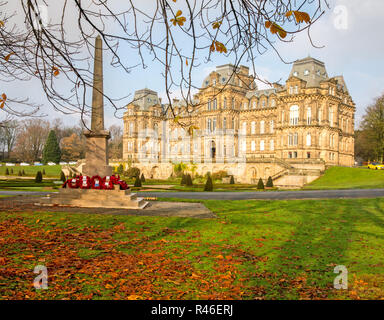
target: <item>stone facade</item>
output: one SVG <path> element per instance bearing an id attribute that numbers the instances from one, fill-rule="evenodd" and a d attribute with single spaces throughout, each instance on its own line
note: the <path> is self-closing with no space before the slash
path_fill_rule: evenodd
<path id="1" fill-rule="evenodd" d="M 253 77 L 246 66 L 235 67 L 229 64 L 217 67 L 204 81 L 201 89 L 194 97 L 194 102 L 199 106 L 191 110 L 177 100 L 173 101 L 175 115 L 183 127 L 176 123 L 167 105 L 162 104 L 155 91 L 147 89 L 136 91 L 133 102 L 128 105 L 124 117 L 123 160 L 133 166 L 139 167 L 147 177 L 160 178 L 167 178 L 172 174 L 173 164 L 178 162 L 193 163 L 194 171 L 200 174 L 224 170 L 233 175 L 238 182 L 255 183 L 260 177 L 266 179 L 271 175 L 276 185 L 292 187 L 300 186 L 317 178 L 326 167 L 335 165 L 350 166 L 354 165 L 354 119 L 355 107 L 342 76 L 329 77 L 323 62 L 310 57 L 294 62 L 290 75 L 284 85 L 274 83 L 270 89 L 258 90 Z M 188 129 L 191 125 L 195 129 L 190 136 Z"/>

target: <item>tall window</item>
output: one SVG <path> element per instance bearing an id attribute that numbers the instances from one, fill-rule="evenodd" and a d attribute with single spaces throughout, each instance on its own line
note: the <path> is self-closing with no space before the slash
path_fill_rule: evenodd
<path id="1" fill-rule="evenodd" d="M 311 123 L 311 108 L 309 107 L 307 107 L 307 125 L 310 125 Z"/>
<path id="2" fill-rule="evenodd" d="M 245 136 L 247 132 L 247 123 L 245 122 L 243 122 L 242 127 L 242 132 Z"/>
<path id="3" fill-rule="evenodd" d="M 306 144 L 307 146 L 311 146 L 311 136 L 309 132 L 306 137 Z"/>
<path id="4" fill-rule="evenodd" d="M 227 105 L 227 99 L 225 98 L 224 97 L 223 108 L 226 109 Z"/>
<path id="5" fill-rule="evenodd" d="M 346 126 L 345 130 L 348 134 L 349 130 L 349 119 L 347 119 L 346 122 Z"/>
<path id="6" fill-rule="evenodd" d="M 297 94 L 298 94 L 298 88 L 297 84 L 294 88 L 294 93 Z"/>
<path id="7" fill-rule="evenodd" d="M 215 132 L 216 130 L 216 118 L 214 118 L 213 121 L 212 131 Z"/>
<path id="8" fill-rule="evenodd" d="M 271 120 L 270 123 L 270 133 L 273 133 L 274 131 L 274 120 Z"/>
<path id="9" fill-rule="evenodd" d="M 223 122 L 223 129 L 225 130 L 227 127 L 227 121 L 226 117 L 224 117 Z"/>
<path id="10" fill-rule="evenodd" d="M 288 136 L 288 145 L 291 146 L 296 146 L 298 143 L 298 133 L 291 134 L 291 132 Z"/>
<path id="11" fill-rule="evenodd" d="M 209 112 L 211 109 L 211 100 L 208 100 L 208 103 L 207 108 Z"/>
<path id="12" fill-rule="evenodd" d="M 273 151 L 274 149 L 274 140 L 272 140 L 274 139 L 270 140 L 270 150 Z"/>
<path id="13" fill-rule="evenodd" d="M 333 109 L 330 105 L 329 110 L 329 125 L 332 126 L 333 126 L 333 119 L 334 121 L 333 113 Z"/>
<path id="14" fill-rule="evenodd" d="M 236 119 L 232 118 L 232 129 L 235 129 L 235 120 Z"/>
<path id="15" fill-rule="evenodd" d="M 290 124 L 292 125 L 296 125 L 298 124 L 299 116 L 299 106 L 295 105 L 294 105 L 290 107 Z"/>
<path id="16" fill-rule="evenodd" d="M 134 130 L 134 124 L 135 123 L 131 122 L 129 124 L 129 134 L 132 135 Z"/>
<path id="17" fill-rule="evenodd" d="M 255 121 L 252 121 L 251 124 L 251 134 L 255 134 L 256 132 L 255 126 L 256 127 Z"/>
<path id="18" fill-rule="evenodd" d="M 293 88 L 291 85 L 289 88 L 289 94 L 293 94 Z"/>
<path id="19" fill-rule="evenodd" d="M 234 109 L 235 107 L 235 98 L 232 98 L 231 108 Z"/>
<path id="20" fill-rule="evenodd" d="M 264 121 L 260 121 L 260 134 L 264 134 L 265 130 L 264 131 L 265 124 L 264 126 L 265 122 Z"/>
<path id="21" fill-rule="evenodd" d="M 262 107 L 265 107 L 266 103 L 265 99 L 262 99 L 261 104 Z"/>
<path id="22" fill-rule="evenodd" d="M 273 107 L 277 104 L 276 103 L 275 99 L 272 99 L 271 102 L 271 107 Z"/>
<path id="23" fill-rule="evenodd" d="M 285 119 L 285 111 L 283 110 L 281 114 L 281 122 L 284 123 Z"/>
<path id="24" fill-rule="evenodd" d="M 251 141 L 251 151 L 255 151 L 256 150 L 255 141 Z"/>
<path id="25" fill-rule="evenodd" d="M 217 99 L 215 98 L 213 102 L 213 110 L 217 110 Z"/>
<path id="26" fill-rule="evenodd" d="M 261 140 L 260 143 L 260 151 L 264 151 L 265 147 L 264 144 L 264 140 Z"/>
<path id="27" fill-rule="evenodd" d="M 242 142 L 242 151 L 245 152 L 246 152 L 246 142 L 244 139 Z"/>
<path id="28" fill-rule="evenodd" d="M 209 132 L 213 131 L 211 129 L 211 119 L 208 119 L 207 122 L 207 128 Z"/>
<path id="29" fill-rule="evenodd" d="M 322 120 L 322 111 L 323 113 L 322 108 L 319 108 L 318 115 L 318 120 L 320 124 Z"/>
<path id="30" fill-rule="evenodd" d="M 253 101 L 252 108 L 255 109 L 256 109 L 256 101 Z"/>

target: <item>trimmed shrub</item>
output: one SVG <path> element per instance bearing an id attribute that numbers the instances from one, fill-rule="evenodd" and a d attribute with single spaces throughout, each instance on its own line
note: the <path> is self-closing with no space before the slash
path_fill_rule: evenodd
<path id="1" fill-rule="evenodd" d="M 14 172 L 12 167 L 10 173 L 13 174 Z"/>
<path id="2" fill-rule="evenodd" d="M 273 182 L 271 176 L 269 176 L 266 184 L 266 187 L 271 187 L 269 188 L 273 187 Z"/>
<path id="3" fill-rule="evenodd" d="M 136 179 L 134 183 L 134 187 L 142 187 L 142 183 L 140 177 L 138 176 L 136 176 Z"/>
<path id="4" fill-rule="evenodd" d="M 137 178 L 135 177 L 140 176 L 140 169 L 136 167 L 132 167 L 130 168 L 123 174 L 129 178 Z"/>
<path id="5" fill-rule="evenodd" d="M 6 168 L 5 175 L 9 175 L 10 173 L 9 174 L 9 170 L 10 169 Z"/>
<path id="6" fill-rule="evenodd" d="M 260 178 L 257 185 L 257 189 L 264 189 L 264 184 L 262 179 Z"/>
<path id="7" fill-rule="evenodd" d="M 235 184 L 234 177 L 235 176 L 231 175 L 230 180 L 230 184 Z"/>
<path id="8" fill-rule="evenodd" d="M 22 171 L 20 169 L 18 172 L 18 176 L 22 176 Z"/>
<path id="9" fill-rule="evenodd" d="M 35 182 L 37 183 L 41 183 L 43 179 L 41 171 L 39 171 L 36 173 Z"/>
<path id="10" fill-rule="evenodd" d="M 46 174 L 45 169 L 43 169 L 42 174 L 45 175 Z"/>
<path id="11" fill-rule="evenodd" d="M 193 186 L 192 178 L 190 174 L 187 174 L 186 179 L 186 185 L 189 186 Z"/>
<path id="12" fill-rule="evenodd" d="M 67 180 L 63 171 L 61 171 L 60 175 L 60 179 L 63 183 L 64 182 Z"/>
<path id="13" fill-rule="evenodd" d="M 213 184 L 212 179 L 210 175 L 208 175 L 206 183 L 204 187 L 204 191 L 213 191 Z"/>
<path id="14" fill-rule="evenodd" d="M 140 180 L 141 178 L 141 182 L 145 182 L 146 181 L 145 178 L 144 174 L 142 172 L 141 176 Z"/>
<path id="15" fill-rule="evenodd" d="M 25 176 L 26 174 L 23 168 L 22 173 L 22 175 Z"/>

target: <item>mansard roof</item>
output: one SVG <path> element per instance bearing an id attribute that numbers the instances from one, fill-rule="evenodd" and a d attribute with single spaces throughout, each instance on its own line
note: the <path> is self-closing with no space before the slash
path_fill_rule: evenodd
<path id="1" fill-rule="evenodd" d="M 308 57 L 303 59 L 297 60 L 294 62 L 290 73 L 289 78 L 296 77 L 303 80 L 307 82 L 307 87 L 320 87 L 320 82 L 328 79 L 328 75 L 325 66 L 324 62 L 311 57 Z"/>

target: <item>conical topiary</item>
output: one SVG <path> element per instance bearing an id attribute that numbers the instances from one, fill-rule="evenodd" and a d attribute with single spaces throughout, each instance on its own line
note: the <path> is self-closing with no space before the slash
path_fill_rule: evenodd
<path id="1" fill-rule="evenodd" d="M 186 176 L 183 172 L 180 184 L 182 185 L 186 185 Z"/>
<path id="2" fill-rule="evenodd" d="M 5 175 L 9 175 L 9 170 L 10 169 L 6 168 Z"/>
<path id="3" fill-rule="evenodd" d="M 262 179 L 260 178 L 257 185 L 257 189 L 264 189 L 264 184 Z"/>
<path id="4" fill-rule="evenodd" d="M 230 180 L 230 184 L 235 184 L 234 177 L 235 176 L 231 175 Z"/>
<path id="5" fill-rule="evenodd" d="M 65 183 L 66 179 L 65 175 L 63 171 L 61 171 L 60 175 L 60 179 L 63 183 L 64 181 Z"/>
<path id="6" fill-rule="evenodd" d="M 204 191 L 213 191 L 213 186 L 212 179 L 210 175 L 208 175 L 206 183 L 204 189 Z"/>
<path id="7" fill-rule="evenodd" d="M 266 187 L 270 187 L 269 188 L 273 187 L 273 182 L 271 176 L 269 176 L 266 184 Z"/>
<path id="8" fill-rule="evenodd" d="M 26 175 L 24 169 L 22 171 L 22 175 L 25 176 Z"/>
<path id="9" fill-rule="evenodd" d="M 18 172 L 18 176 L 22 176 L 22 171 L 20 169 Z"/>
<path id="10" fill-rule="evenodd" d="M 43 179 L 41 171 L 39 171 L 36 173 L 35 182 L 37 183 L 41 183 Z"/>
<path id="11" fill-rule="evenodd" d="M 186 185 L 189 186 L 193 186 L 193 184 L 192 179 L 190 174 L 187 174 L 186 177 Z"/>
<path id="12" fill-rule="evenodd" d="M 139 187 L 137 188 L 142 187 L 142 183 L 140 178 L 141 177 L 137 176 L 134 184 L 134 187 Z"/>
<path id="13" fill-rule="evenodd" d="M 141 182 L 145 182 L 146 181 L 145 178 L 144 174 L 142 172 L 141 176 L 140 180 L 141 178 Z"/>
<path id="14" fill-rule="evenodd" d="M 45 169 L 43 167 L 42 174 L 45 175 L 46 174 Z"/>
<path id="15" fill-rule="evenodd" d="M 13 174 L 14 173 L 13 168 L 11 168 L 11 172 L 9 173 Z"/>

